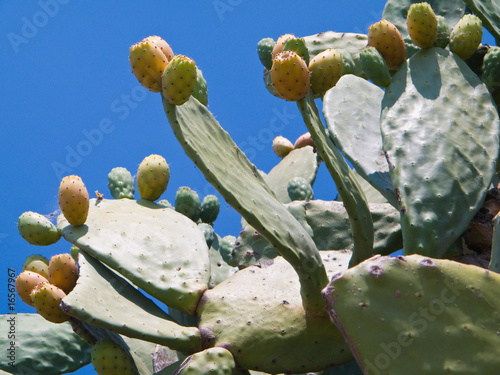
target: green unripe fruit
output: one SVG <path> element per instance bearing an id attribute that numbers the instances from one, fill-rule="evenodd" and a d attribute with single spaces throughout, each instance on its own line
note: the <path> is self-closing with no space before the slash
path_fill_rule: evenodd
<path id="1" fill-rule="evenodd" d="M 201 204 L 200 218 L 203 223 L 213 224 L 217 218 L 220 210 L 220 205 L 219 201 L 217 197 L 213 195 L 208 195 L 204 197 L 204 198 Z"/>
<path id="2" fill-rule="evenodd" d="M 34 306 L 31 299 L 31 293 L 34 288 L 38 285 L 42 283 L 48 283 L 48 280 L 43 276 L 38 273 L 30 271 L 23 271 L 16 279 L 15 284 L 17 292 L 22 301 L 33 307 Z"/>
<path id="3" fill-rule="evenodd" d="M 437 15 L 437 19 L 438 23 L 437 30 L 437 36 L 435 41 L 434 44 L 435 47 L 445 48 L 449 43 L 450 37 L 450 29 L 446 20 L 447 19 L 442 16 Z"/>
<path id="4" fill-rule="evenodd" d="M 273 61 L 272 68 L 270 72 L 271 76 L 271 80 L 274 88 L 280 97 L 289 101 L 296 101 L 305 97 L 309 91 L 310 83 L 310 79 L 308 67 L 302 58 L 292 51 L 283 51 L 276 55 Z"/>
<path id="5" fill-rule="evenodd" d="M 482 26 L 482 21 L 477 16 L 470 14 L 465 14 L 453 28 L 450 35 L 450 50 L 465 60 L 472 56 L 481 43 L 483 31 Z"/>
<path id="6" fill-rule="evenodd" d="M 98 375 L 136 375 L 136 368 L 129 354 L 120 346 L 112 340 L 104 340 L 96 343 L 91 349 L 91 362 Z"/>
<path id="7" fill-rule="evenodd" d="M 390 71 L 391 70 L 396 70 L 406 59 L 406 45 L 400 32 L 392 23 L 386 20 L 382 20 L 370 26 L 368 34 L 368 45 L 376 48 L 382 55 Z"/>
<path id="8" fill-rule="evenodd" d="M 292 38 L 288 39 L 284 42 L 282 51 L 292 51 L 296 52 L 305 62 L 307 66 L 308 65 L 310 60 L 309 52 L 304 40 L 305 39 L 299 38 Z"/>
<path id="9" fill-rule="evenodd" d="M 78 256 L 80 249 L 75 245 L 73 245 L 70 249 L 70 253 L 72 257 L 75 261 L 76 263 L 78 260 Z"/>
<path id="10" fill-rule="evenodd" d="M 48 266 L 48 280 L 51 284 L 56 286 L 60 288 L 67 294 L 71 292 L 76 285 L 78 279 L 79 273 L 78 267 L 74 259 L 68 252 L 67 254 L 60 254 L 52 256 Z"/>
<path id="11" fill-rule="evenodd" d="M 156 201 L 157 205 L 158 205 L 162 206 L 166 208 L 173 208 L 173 207 L 169 201 L 165 199 L 163 199 L 161 200 L 157 202 Z"/>
<path id="12" fill-rule="evenodd" d="M 89 194 L 81 178 L 74 175 L 63 177 L 59 189 L 59 202 L 60 208 L 65 218 L 71 225 L 78 226 L 83 225 L 87 219 L 89 208 Z"/>
<path id="13" fill-rule="evenodd" d="M 47 246 L 57 242 L 61 237 L 57 230 L 56 226 L 52 222 L 42 215 L 34 212 L 29 211 L 22 214 L 18 219 L 18 230 L 23 239 L 25 239 L 29 244 L 40 246 Z"/>
<path id="14" fill-rule="evenodd" d="M 62 323 L 69 320 L 69 316 L 63 312 L 60 306 L 62 300 L 66 295 L 63 290 L 47 282 L 38 284 L 31 292 L 31 302 L 39 314 L 48 321 L 55 323 Z"/>
<path id="15" fill-rule="evenodd" d="M 135 76 L 144 87 L 153 92 L 160 92 L 161 90 L 162 75 L 168 63 L 173 58 L 173 53 L 169 45 L 164 40 L 156 36 L 146 38 L 140 42 L 130 47 L 130 54 L 129 58 L 132 71 Z"/>
<path id="16" fill-rule="evenodd" d="M 292 34 L 285 34 L 281 36 L 280 36 L 274 45 L 271 55 L 273 61 L 279 53 L 283 51 L 283 47 L 285 43 L 287 40 L 295 38 L 296 37 Z"/>
<path id="17" fill-rule="evenodd" d="M 208 105 L 208 92 L 206 80 L 204 78 L 201 70 L 197 68 L 197 78 L 195 87 L 192 96 L 198 100 L 201 103 L 206 106 Z"/>
<path id="18" fill-rule="evenodd" d="M 194 60 L 182 55 L 176 55 L 168 64 L 165 69 L 162 78 L 162 95 L 170 104 L 177 105 L 182 105 L 188 100 L 193 93 L 197 82 L 197 69 Z"/>
<path id="19" fill-rule="evenodd" d="M 144 159 L 139 166 L 137 174 L 137 185 L 140 197 L 142 199 L 154 201 L 158 199 L 165 191 L 168 185 L 170 174 L 169 167 L 165 159 L 161 155 L 152 154 Z"/>
<path id="20" fill-rule="evenodd" d="M 272 52 L 275 45 L 275 41 L 271 38 L 263 38 L 258 42 L 257 49 L 258 55 L 260 60 L 264 67 L 268 70 L 270 70 L 272 66 Z"/>
<path id="21" fill-rule="evenodd" d="M 219 252 L 221 255 L 224 261 L 229 265 L 234 267 L 237 266 L 237 265 L 233 258 L 232 253 L 233 250 L 236 243 L 237 238 L 236 237 L 231 235 L 227 235 L 220 240 L 219 245 Z"/>
<path id="22" fill-rule="evenodd" d="M 486 85 L 490 92 L 494 93 L 500 86 L 500 47 L 496 46 L 492 46 L 488 51 L 484 57 L 483 61 L 482 70 L 482 80 Z"/>
<path id="23" fill-rule="evenodd" d="M 312 187 L 308 181 L 301 177 L 294 177 L 288 182 L 287 187 L 287 191 L 289 196 L 292 201 L 310 200 L 314 199 L 314 195 Z"/>
<path id="24" fill-rule="evenodd" d="M 180 213 L 191 219 L 192 221 L 196 222 L 200 219 L 201 209 L 201 203 L 198 194 L 194 191 L 188 187 L 181 187 L 176 191 L 175 204 L 175 210 Z"/>
<path id="25" fill-rule="evenodd" d="M 210 248 L 215 240 L 216 236 L 213 227 L 209 224 L 203 222 L 198 224 L 197 224 L 199 229 L 201 230 L 204 235 L 204 237 L 208 247 Z"/>
<path id="26" fill-rule="evenodd" d="M 125 168 L 121 167 L 116 167 L 111 170 L 108 175 L 108 187 L 113 198 L 116 199 L 128 198 L 129 199 L 134 199 L 135 190 L 133 177 L 129 171 Z"/>
<path id="27" fill-rule="evenodd" d="M 351 54 L 344 50 L 339 51 L 342 55 L 344 63 L 343 75 L 350 74 L 355 74 L 356 70 L 356 64 Z"/>
<path id="28" fill-rule="evenodd" d="M 407 15 L 407 26 L 409 34 L 413 43 L 420 48 L 425 49 L 433 47 L 438 34 L 438 21 L 436 16 L 430 5 L 424 2 L 422 3 L 415 3 L 410 6 Z"/>
<path id="29" fill-rule="evenodd" d="M 41 255 L 30 255 L 26 260 L 23 266 L 23 271 L 29 271 L 37 273 L 41 275 L 46 278 L 48 278 L 48 272 L 49 260 L 43 256 Z"/>
<path id="30" fill-rule="evenodd" d="M 338 51 L 334 49 L 327 49 L 314 57 L 309 64 L 310 80 L 312 90 L 315 97 L 322 96 L 326 91 L 335 86 L 342 75 L 344 70 L 344 64 L 343 55 Z"/>
<path id="31" fill-rule="evenodd" d="M 389 70 L 385 61 L 381 55 L 376 48 L 372 47 L 368 47 L 363 49 L 360 53 L 360 61 L 362 69 L 368 80 L 370 80 L 376 85 L 381 87 L 386 88 L 390 85 L 391 81 L 391 76 Z"/>
<path id="32" fill-rule="evenodd" d="M 283 158 L 289 154 L 293 149 L 294 148 L 292 143 L 286 138 L 282 136 L 277 136 L 273 141 L 272 145 L 274 153 L 278 156 L 278 157 Z"/>

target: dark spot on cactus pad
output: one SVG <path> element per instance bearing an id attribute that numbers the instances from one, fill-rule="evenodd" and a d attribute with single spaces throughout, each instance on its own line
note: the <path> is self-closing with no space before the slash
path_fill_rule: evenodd
<path id="1" fill-rule="evenodd" d="M 371 265 L 369 269 L 369 274 L 377 278 L 383 275 L 384 271 L 384 269 L 378 265 Z"/>
<path id="2" fill-rule="evenodd" d="M 421 265 L 427 267 L 437 267 L 436 263 L 431 259 L 429 258 L 424 258 L 418 263 Z"/>
<path id="3" fill-rule="evenodd" d="M 367 306 L 368 305 L 364 302 L 360 302 L 362 303 L 359 303 L 359 306 L 362 308 L 366 308 Z"/>

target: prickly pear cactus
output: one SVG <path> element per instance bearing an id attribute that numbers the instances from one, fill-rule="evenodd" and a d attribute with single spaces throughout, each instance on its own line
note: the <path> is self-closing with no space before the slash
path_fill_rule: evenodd
<path id="1" fill-rule="evenodd" d="M 30 244 L 40 246 L 47 246 L 57 242 L 60 238 L 60 235 L 57 231 L 57 229 L 54 224 L 43 215 L 30 211 L 22 214 L 18 220 L 18 229 L 21 236 Z"/>
<path id="2" fill-rule="evenodd" d="M 126 198 L 130 199 L 134 199 L 134 195 L 135 189 L 134 184 L 134 180 L 130 172 L 125 168 L 121 167 L 117 167 L 112 169 L 108 175 L 108 187 L 113 198 L 118 199 Z"/>

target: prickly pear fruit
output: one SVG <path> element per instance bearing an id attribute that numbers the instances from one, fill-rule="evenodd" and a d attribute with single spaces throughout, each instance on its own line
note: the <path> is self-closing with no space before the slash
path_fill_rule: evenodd
<path id="1" fill-rule="evenodd" d="M 450 42 L 449 44 L 450 50 L 456 54 L 464 60 L 472 56 L 481 43 L 483 31 L 482 26 L 482 21 L 477 16 L 470 14 L 465 14 L 457 23 L 452 30 L 450 36 Z"/>
<path id="2" fill-rule="evenodd" d="M 34 288 L 39 284 L 49 282 L 46 278 L 38 273 L 30 271 L 24 271 L 18 275 L 15 282 L 16 290 L 21 300 L 28 304 L 28 305 L 33 306 L 31 299 L 31 293 Z"/>
<path id="3" fill-rule="evenodd" d="M 170 174 L 169 167 L 165 159 L 161 155 L 152 154 L 144 159 L 139 166 L 137 174 L 137 186 L 141 199 L 149 200 L 153 201 L 158 199 L 165 191 L 168 185 Z"/>
<path id="4" fill-rule="evenodd" d="M 123 375 L 136 375 L 136 368 L 129 354 L 120 346 L 112 340 L 104 340 L 96 343 L 91 349 L 91 362 L 98 375 L 114 375 L 118 374 Z"/>
<path id="5" fill-rule="evenodd" d="M 303 38 L 292 38 L 285 40 L 282 51 L 293 51 L 295 52 L 305 61 L 306 65 L 309 65 L 310 58 L 308 49 L 305 42 Z"/>
<path id="6" fill-rule="evenodd" d="M 350 74 L 355 74 L 356 68 L 356 64 L 352 56 L 348 51 L 343 50 L 341 51 L 340 51 L 342 55 L 344 63 L 343 75 Z"/>
<path id="7" fill-rule="evenodd" d="M 83 225 L 87 219 L 89 208 L 89 194 L 81 178 L 74 175 L 63 177 L 59 189 L 59 202 L 60 208 L 65 218 L 71 225 L 78 226 Z"/>
<path id="8" fill-rule="evenodd" d="M 272 145 L 274 153 L 278 156 L 278 157 L 283 158 L 289 154 L 293 149 L 294 148 L 292 143 L 286 138 L 282 136 L 277 136 L 273 141 Z"/>
<path id="9" fill-rule="evenodd" d="M 108 187 L 113 198 L 116 199 L 128 198 L 129 199 L 134 199 L 135 188 L 134 187 L 134 180 L 130 172 L 126 168 L 120 167 L 116 167 L 111 170 L 108 175 Z"/>
<path id="10" fill-rule="evenodd" d="M 21 236 L 30 244 L 40 246 L 47 246 L 57 242 L 61 237 L 57 230 L 56 226 L 48 219 L 42 215 L 34 212 L 29 211 L 23 213 L 18 219 L 18 229 Z"/>
<path id="11" fill-rule="evenodd" d="M 202 222 L 210 224 L 213 224 L 217 218 L 220 210 L 220 205 L 219 201 L 217 197 L 213 195 L 208 195 L 204 197 L 201 206 L 200 217 Z"/>
<path id="12" fill-rule="evenodd" d="M 423 49 L 430 48 L 434 46 L 438 31 L 438 20 L 433 10 L 429 4 L 425 2 L 421 3 L 415 3 L 410 6 L 407 15 L 407 28 L 412 41 L 415 45 Z"/>
<path id="13" fill-rule="evenodd" d="M 175 373 L 177 375 L 205 374 L 232 375 L 237 373 L 235 369 L 236 367 L 235 361 L 230 351 L 221 347 L 212 347 L 196 353 L 186 358 Z"/>
<path id="14" fill-rule="evenodd" d="M 281 36 L 280 36 L 274 45 L 271 55 L 272 56 L 272 60 L 274 60 L 279 53 L 283 51 L 283 47 L 285 43 L 287 40 L 295 38 L 296 37 L 292 34 L 285 34 Z"/>
<path id="15" fill-rule="evenodd" d="M 257 49 L 258 55 L 261 62 L 267 70 L 270 70 L 272 66 L 272 52 L 275 45 L 275 41 L 271 38 L 263 38 L 258 42 Z"/>
<path id="16" fill-rule="evenodd" d="M 343 55 L 338 51 L 334 49 L 327 49 L 315 56 L 311 61 L 309 65 L 311 87 L 314 95 L 317 96 L 322 96 L 326 91 L 335 86 L 342 75 L 344 70 L 344 65 Z"/>
<path id="17" fill-rule="evenodd" d="M 78 260 L 78 256 L 80 249 L 75 245 L 73 245 L 70 249 L 70 253 L 72 257 L 75 261 L 76 263 Z"/>
<path id="18" fill-rule="evenodd" d="M 309 91 L 310 83 L 310 76 L 308 68 L 304 60 L 293 51 L 283 51 L 276 55 L 273 61 L 271 72 L 270 70 L 272 84 L 279 96 L 288 101 L 296 101 L 305 97 Z"/>
<path id="19" fill-rule="evenodd" d="M 60 306 L 62 300 L 66 295 L 63 290 L 47 282 L 37 285 L 31 292 L 31 302 L 39 314 L 48 321 L 55 323 L 62 323 L 69 320 L 69 316 L 63 312 Z"/>
<path id="20" fill-rule="evenodd" d="M 130 47 L 130 52 L 129 59 L 133 74 L 144 87 L 153 92 L 160 92 L 161 90 L 162 75 L 173 54 L 172 50 L 168 44 L 160 38 L 155 36 L 146 38 Z"/>
<path id="21" fill-rule="evenodd" d="M 162 206 L 166 208 L 173 208 L 172 204 L 167 200 L 165 199 L 163 199 L 155 203 L 158 205 Z"/>
<path id="22" fill-rule="evenodd" d="M 215 234 L 213 227 L 209 224 L 203 222 L 198 224 L 197 224 L 199 229 L 203 232 L 207 245 L 210 249 L 216 237 Z"/>
<path id="23" fill-rule="evenodd" d="M 309 146 L 313 147 L 315 150 L 316 146 L 309 132 L 303 134 L 297 138 L 294 144 L 294 149 L 297 149 Z"/>
<path id="24" fill-rule="evenodd" d="M 235 266 L 237 265 L 233 258 L 232 253 L 233 250 L 237 239 L 236 237 L 231 235 L 227 235 L 220 240 L 219 245 L 219 252 L 226 263 L 231 266 Z"/>
<path id="25" fill-rule="evenodd" d="M 369 27 L 368 38 L 368 45 L 376 48 L 382 55 L 387 64 L 389 70 L 396 70 L 406 59 L 406 46 L 402 36 L 398 29 L 390 22 L 386 20 L 382 20 Z"/>
<path id="26" fill-rule="evenodd" d="M 35 272 L 41 275 L 46 278 L 48 278 L 48 270 L 49 260 L 43 256 L 41 255 L 36 254 L 28 257 L 25 262 L 23 266 L 23 271 L 28 271 Z"/>
<path id="27" fill-rule="evenodd" d="M 483 61 L 482 70 L 482 79 L 492 94 L 500 87 L 500 47 L 496 46 L 492 46 L 488 51 L 484 57 Z"/>
<path id="28" fill-rule="evenodd" d="M 201 103 L 206 106 L 208 105 L 208 92 L 206 80 L 204 78 L 201 69 L 197 68 L 197 78 L 194 90 L 192 94 L 192 96 L 198 100 Z"/>
<path id="29" fill-rule="evenodd" d="M 314 195 L 312 187 L 308 181 L 301 177 L 294 177 L 288 182 L 287 186 L 287 190 L 289 197 L 292 201 L 310 200 L 314 199 Z"/>
<path id="30" fill-rule="evenodd" d="M 177 105 L 182 105 L 189 99 L 193 92 L 197 83 L 197 69 L 194 60 L 182 55 L 176 55 L 167 65 L 163 74 L 162 81 L 162 95 L 170 104 Z"/>
<path id="31" fill-rule="evenodd" d="M 60 254 L 52 256 L 48 268 L 48 280 L 51 284 L 56 286 L 60 288 L 67 294 L 72 291 L 77 282 L 79 274 L 78 267 L 74 259 L 68 252 L 67 254 Z"/>
<path id="32" fill-rule="evenodd" d="M 382 56 L 379 52 L 375 47 L 365 47 L 360 53 L 360 61 L 362 69 L 367 79 L 372 81 L 374 84 L 383 88 L 387 88 L 391 82 L 391 76 L 389 70 L 385 61 Z"/>
<path id="33" fill-rule="evenodd" d="M 438 25 L 437 28 L 437 36 L 435 41 L 434 44 L 435 47 L 445 48 L 449 43 L 450 37 L 450 29 L 447 22 L 445 17 L 438 15 L 437 16 Z"/>
<path id="34" fill-rule="evenodd" d="M 188 187 L 179 187 L 176 193 L 175 202 L 175 210 L 180 213 L 191 219 L 192 221 L 196 222 L 200 219 L 201 209 L 201 203 L 198 194 L 194 191 Z"/>

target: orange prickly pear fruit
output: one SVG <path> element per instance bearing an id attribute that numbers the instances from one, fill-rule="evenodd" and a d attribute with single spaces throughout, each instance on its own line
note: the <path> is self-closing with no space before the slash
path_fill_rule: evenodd
<path id="1" fill-rule="evenodd" d="M 31 293 L 34 288 L 39 284 L 49 282 L 46 278 L 38 273 L 30 271 L 24 271 L 20 273 L 16 279 L 15 284 L 17 292 L 22 301 L 23 301 L 29 305 L 33 306 L 31 299 Z"/>
<path id="2" fill-rule="evenodd" d="M 197 82 L 197 69 L 194 60 L 182 55 L 176 55 L 168 64 L 165 69 L 162 79 L 162 95 L 167 99 L 169 103 L 176 105 L 182 105 L 188 100 L 193 93 Z"/>
<path id="3" fill-rule="evenodd" d="M 343 73 L 345 64 L 344 63 L 343 55 L 338 51 L 334 49 L 328 49 L 316 55 L 310 62 L 309 65 L 311 88 L 315 96 L 321 96 L 328 90 L 336 85 Z"/>
<path id="4" fill-rule="evenodd" d="M 293 39 L 296 37 L 292 34 L 285 34 L 281 36 L 280 36 L 276 42 L 271 53 L 273 61 L 277 54 L 278 54 L 283 51 L 283 47 L 286 41 L 292 39 Z"/>
<path id="5" fill-rule="evenodd" d="M 161 81 L 163 73 L 168 63 L 173 57 L 173 52 L 169 45 L 162 39 L 156 36 L 146 38 L 130 47 L 130 52 L 129 59 L 133 74 L 144 87 L 153 92 L 161 92 Z"/>
<path id="6" fill-rule="evenodd" d="M 305 97 L 309 91 L 310 85 L 310 76 L 308 68 L 303 59 L 293 51 L 283 51 L 276 55 L 273 61 L 273 65 L 270 73 L 273 86 L 279 96 L 288 101 L 296 101 Z"/>
<path id="7" fill-rule="evenodd" d="M 69 320 L 69 316 L 63 312 L 60 306 L 62 300 L 66 295 L 63 290 L 47 282 L 38 284 L 31 292 L 31 300 L 33 305 L 39 314 L 48 321 L 55 323 L 62 323 Z"/>
<path id="8" fill-rule="evenodd" d="M 407 16 L 407 24 L 408 32 L 413 43 L 420 48 L 425 49 L 433 47 L 438 34 L 438 20 L 433 10 L 429 4 L 425 2 L 421 3 L 415 3 L 410 6 Z"/>
<path id="9" fill-rule="evenodd" d="M 370 26 L 368 34 L 368 46 L 375 47 L 381 54 L 386 62 L 389 70 L 396 70 L 406 59 L 406 45 L 400 32 L 392 23 L 386 20 L 382 20 Z"/>
<path id="10" fill-rule="evenodd" d="M 48 281 L 52 284 L 60 288 L 67 294 L 74 288 L 78 279 L 79 274 L 78 267 L 71 254 L 66 254 L 62 254 L 54 255 L 50 260 L 48 268 Z"/>
<path id="11" fill-rule="evenodd" d="M 60 208 L 64 216 L 71 225 L 78 226 L 83 225 L 87 219 L 89 208 L 89 194 L 82 180 L 79 176 L 71 175 L 72 176 L 67 176 L 62 179 L 59 189 L 59 202 Z"/>
<path id="12" fill-rule="evenodd" d="M 283 158 L 289 154 L 293 149 L 293 144 L 286 138 L 282 136 L 279 136 L 274 139 L 272 144 L 273 150 L 278 157 Z"/>

